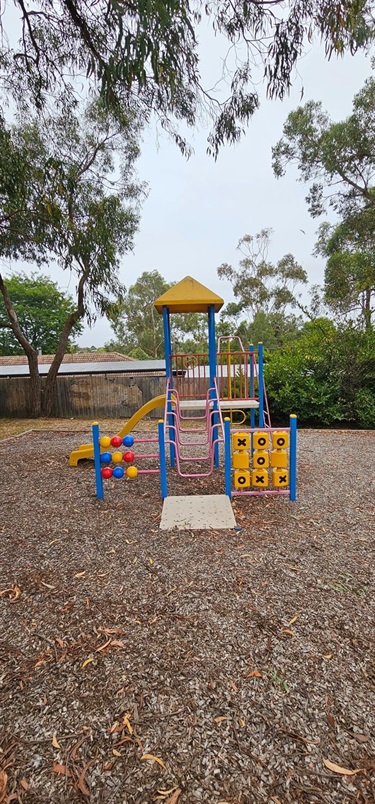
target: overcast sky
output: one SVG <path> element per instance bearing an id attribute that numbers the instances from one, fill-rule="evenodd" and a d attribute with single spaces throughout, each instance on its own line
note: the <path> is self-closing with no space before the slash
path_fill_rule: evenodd
<path id="1" fill-rule="evenodd" d="M 297 171 L 289 168 L 285 177 L 278 180 L 273 176 L 271 164 L 271 148 L 282 135 L 283 124 L 289 112 L 300 105 L 301 79 L 304 86 L 303 103 L 310 99 L 321 100 L 333 120 L 342 120 L 350 113 L 353 95 L 360 89 L 371 71 L 370 60 L 361 55 L 326 62 L 321 47 L 315 46 L 301 62 L 293 91 L 288 99 L 281 102 L 263 100 L 240 144 L 223 148 L 216 162 L 206 154 L 207 130 L 202 130 L 190 138 L 196 153 L 187 162 L 167 136 L 157 138 L 154 128 L 146 132 L 138 165 L 139 177 L 149 183 L 149 194 L 143 208 L 140 230 L 136 238 L 135 252 L 124 259 L 121 276 L 128 288 L 143 271 L 157 270 L 169 281 L 177 281 L 190 274 L 222 296 L 226 302 L 233 299 L 230 283 L 217 278 L 217 267 L 223 262 L 238 264 L 237 242 L 245 234 L 255 234 L 266 226 L 274 230 L 269 258 L 277 260 L 290 251 L 307 271 L 312 282 L 321 282 L 323 278 L 323 261 L 312 256 L 318 221 L 310 218 L 305 201 L 306 186 L 298 181 Z M 106 320 L 100 320 L 91 330 L 86 329 L 80 339 L 80 345 L 102 345 L 114 336 Z"/>
<path id="2" fill-rule="evenodd" d="M 290 251 L 303 266 L 314 284 L 323 280 L 323 262 L 311 256 L 319 220 L 310 219 L 305 201 L 307 187 L 298 181 L 297 171 L 290 168 L 283 179 L 274 178 L 271 165 L 271 149 L 282 135 L 283 124 L 289 112 L 301 104 L 301 86 L 305 87 L 302 104 L 311 99 L 321 101 L 333 120 L 341 120 L 350 114 L 353 95 L 360 89 L 371 72 L 370 59 L 361 55 L 326 61 L 322 48 L 316 43 L 299 63 L 299 69 L 290 96 L 283 101 L 267 101 L 260 85 L 261 106 L 254 116 L 240 145 L 223 147 L 216 162 L 206 154 L 208 128 L 188 135 L 196 153 L 187 161 L 182 157 L 176 145 L 153 127 L 144 133 L 141 156 L 138 162 L 138 177 L 149 184 L 149 194 L 143 206 L 140 229 L 135 242 L 135 251 L 123 259 L 120 278 L 128 288 L 143 271 L 157 270 L 169 281 L 177 281 L 190 274 L 222 296 L 226 302 L 233 299 L 229 282 L 217 279 L 217 267 L 223 262 L 238 264 L 237 242 L 245 234 L 255 235 L 262 228 L 272 228 L 274 233 L 269 257 L 276 261 Z M 203 54 L 202 71 L 206 78 L 217 77 L 225 50 L 222 43 L 202 30 L 200 47 Z M 79 340 L 80 346 L 100 346 L 115 336 L 105 319 L 100 319 L 91 329 L 87 327 Z M 61 288 L 73 291 L 62 272 L 51 271 L 52 277 L 59 282 Z"/>

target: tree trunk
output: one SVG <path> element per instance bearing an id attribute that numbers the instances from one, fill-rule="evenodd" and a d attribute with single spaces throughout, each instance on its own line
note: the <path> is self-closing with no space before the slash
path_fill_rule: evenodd
<path id="1" fill-rule="evenodd" d="M 64 356 L 66 352 L 67 343 L 73 327 L 84 314 L 84 286 L 89 274 L 89 269 L 87 268 L 82 275 L 78 287 L 77 309 L 69 315 L 62 330 L 57 350 L 47 375 L 43 395 L 42 413 L 46 417 L 51 417 L 55 395 L 56 381 L 57 375 Z"/>
<path id="2" fill-rule="evenodd" d="M 27 357 L 30 374 L 30 414 L 32 418 L 37 418 L 41 416 L 41 378 L 39 373 L 38 358 L 37 351 L 31 345 L 24 335 L 19 324 L 17 316 L 13 308 L 11 300 L 2 276 L 0 274 L 0 291 L 3 297 L 11 328 L 16 338 L 24 350 Z"/>
<path id="3" fill-rule="evenodd" d="M 371 319 L 372 315 L 371 304 L 371 288 L 366 288 L 364 294 L 365 297 L 364 302 L 364 309 L 365 327 L 366 331 L 370 331 L 372 324 Z"/>

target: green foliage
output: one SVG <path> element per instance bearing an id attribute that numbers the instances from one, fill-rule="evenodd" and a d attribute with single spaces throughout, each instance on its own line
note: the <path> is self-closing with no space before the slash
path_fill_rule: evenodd
<path id="1" fill-rule="evenodd" d="M 135 360 L 149 360 L 151 356 L 144 351 L 141 347 L 137 347 L 133 349 L 132 349 L 128 356 L 134 359 Z"/>
<path id="2" fill-rule="evenodd" d="M 329 319 L 317 319 L 304 325 L 299 338 L 284 349 L 268 353 L 265 368 L 265 375 L 272 416 L 276 420 L 286 422 L 291 411 L 298 415 L 301 424 L 316 426 L 322 425 L 331 426 L 343 424 L 371 429 L 375 427 L 375 337 L 373 331 L 359 332 L 352 327 L 337 329 Z"/>
<path id="3" fill-rule="evenodd" d="M 2 240 L 0 228 L 0 256 L 8 256 L 11 248 L 14 256 L 21 256 L 43 262 L 49 257 L 57 261 L 60 266 L 74 275 L 77 283 L 74 308 L 69 312 L 61 329 L 54 359 L 49 370 L 43 390 L 44 415 L 50 415 L 56 376 L 74 327 L 85 317 L 91 323 L 98 313 L 103 314 L 114 296 L 120 294 L 122 287 L 119 278 L 120 259 L 132 246 L 139 219 L 139 201 L 144 189 L 133 182 L 134 161 L 138 155 L 137 139 L 139 130 L 134 117 L 118 120 L 103 112 L 102 104 L 92 103 L 79 118 L 71 110 L 56 117 L 32 120 L 7 129 L 8 140 L 22 156 L 30 177 L 26 181 L 26 189 L 32 186 L 31 199 L 41 199 L 30 211 L 32 226 L 23 231 L 24 213 L 22 197 L 25 180 L 23 170 L 15 173 L 14 182 L 5 183 L 3 190 L 3 207 L 12 211 L 5 216 L 5 232 Z M 0 287 L 12 331 L 28 356 L 32 381 L 34 415 L 39 415 L 41 407 L 36 353 L 15 317 L 6 283 L 0 274 Z M 5 149 L 0 149 L 0 174 L 4 174 L 9 166 Z M 116 159 L 120 160 L 120 170 L 116 171 Z"/>
<path id="4" fill-rule="evenodd" d="M 164 357 L 163 324 L 162 316 L 159 315 L 154 306 L 156 299 L 167 290 L 170 286 L 157 270 L 148 272 L 144 272 L 130 288 L 110 308 L 109 315 L 111 326 L 114 331 L 117 340 L 125 349 L 127 354 L 137 348 L 141 348 L 149 357 L 150 354 L 154 358 Z"/>
<path id="5" fill-rule="evenodd" d="M 267 313 L 263 311 L 258 311 L 254 316 L 253 320 L 248 324 L 243 320 L 235 331 L 240 336 L 243 343 L 247 349 L 249 344 L 257 344 L 261 341 L 266 349 L 274 349 L 282 347 L 298 336 L 301 323 L 301 319 L 291 314 L 287 315 L 280 312 Z"/>
<path id="6" fill-rule="evenodd" d="M 231 281 L 236 302 L 229 303 L 222 312 L 222 321 L 228 323 L 232 334 L 240 336 L 244 344 L 263 342 L 269 348 L 281 346 L 297 333 L 301 320 L 288 312 L 288 308 L 296 306 L 299 297 L 298 285 L 307 283 L 307 272 L 297 263 L 291 254 L 287 254 L 274 264 L 269 261 L 268 254 L 272 230 L 264 229 L 254 236 L 246 235 L 239 241 L 237 248 L 242 256 L 238 268 L 223 263 L 218 269 L 218 276 Z"/>
<path id="7" fill-rule="evenodd" d="M 369 78 L 364 87 L 354 98 L 352 115 L 342 122 L 334 124 L 323 110 L 320 102 L 311 101 L 289 114 L 283 130 L 284 136 L 273 149 L 273 166 L 275 175 L 279 177 L 283 175 L 288 164 L 296 162 L 302 181 L 312 182 L 306 199 L 312 216 L 320 216 L 324 211 L 327 201 L 341 217 L 345 218 L 375 206 L 374 174 L 375 168 L 375 79 Z M 324 190 L 328 190 L 327 197 Z"/>
<path id="8" fill-rule="evenodd" d="M 354 315 L 360 326 L 369 329 L 372 325 L 372 317 L 374 310 L 375 286 L 375 207 L 351 216 L 335 227 L 325 223 L 320 226 L 318 242 L 315 251 L 325 256 L 327 260 L 325 272 L 325 299 L 327 303 L 336 314 L 342 315 L 350 318 Z"/>
<path id="9" fill-rule="evenodd" d="M 129 355 L 135 349 L 141 348 L 147 355 L 156 358 L 164 358 L 163 318 L 154 307 L 155 300 L 170 288 L 175 283 L 168 283 L 157 270 L 149 272 L 144 272 L 130 288 L 128 292 L 119 297 L 116 303 L 110 307 L 110 321 L 118 341 Z M 190 353 L 200 351 L 207 352 L 207 321 L 205 315 L 190 313 L 188 314 L 172 314 L 171 319 L 171 326 L 172 348 L 174 352 Z"/>
<path id="10" fill-rule="evenodd" d="M 2 15 L 3 41 L 2 65 L 5 90 L 24 104 L 29 96 L 39 109 L 53 93 L 59 104 L 71 109 L 79 93 L 82 74 L 89 81 L 91 90 L 99 88 L 104 102 L 118 115 L 135 106 L 148 120 L 152 112 L 156 112 L 164 128 L 169 128 L 183 152 L 188 152 L 187 144 L 174 125 L 181 120 L 193 127 L 204 107 L 213 120 L 213 127 L 208 139 L 210 152 L 216 155 L 223 142 L 237 142 L 258 105 L 259 64 L 263 66 L 268 95 L 282 99 L 289 89 L 292 75 L 305 47 L 316 33 L 322 39 L 327 57 L 364 47 L 374 34 L 370 0 L 293 0 L 289 3 L 257 0 L 233 3 L 226 0 L 196 0 L 193 4 L 182 0 L 135 0 L 121 4 L 116 0 L 98 0 L 94 4 L 81 0 L 57 0 L 53 4 L 38 0 L 31 0 L 26 4 L 14 0 L 14 6 L 19 15 L 17 27 L 14 13 Z M 215 33 L 227 40 L 228 48 L 236 48 L 236 60 L 232 69 L 227 65 L 230 86 L 229 97 L 220 104 L 216 93 L 202 85 L 200 60 L 198 50 L 198 25 L 207 22 Z M 220 73 L 209 82 L 214 88 L 223 78 Z M 10 44 L 19 36 L 19 40 L 15 47 Z"/>
<path id="11" fill-rule="evenodd" d="M 74 311 L 74 303 L 70 296 L 60 291 L 57 285 L 46 276 L 33 273 L 29 278 L 26 274 L 14 274 L 6 279 L 7 288 L 11 298 L 13 308 L 16 314 L 24 335 L 35 350 L 40 350 L 45 354 L 54 354 L 57 348 L 62 328 L 67 318 Z M 0 296 L 0 355 L 15 355 L 24 353 L 23 349 L 8 325 L 3 299 Z M 81 322 L 77 322 L 72 329 L 72 335 L 76 336 L 82 332 L 83 327 Z M 73 345 L 69 339 L 68 352 Z"/>
<path id="12" fill-rule="evenodd" d="M 311 182 L 306 199 L 312 216 L 320 216 L 328 204 L 342 217 L 340 223 L 333 227 L 326 223 L 321 225 L 315 252 L 326 257 L 325 284 L 325 300 L 333 312 L 349 321 L 354 318 L 361 328 L 371 329 L 375 292 L 375 147 L 375 79 L 369 78 L 362 89 L 354 98 L 352 114 L 343 122 L 333 123 L 322 109 L 322 104 L 312 101 L 290 113 L 284 126 L 284 136 L 273 149 L 273 165 L 276 176 L 282 176 L 288 164 L 293 162 L 297 164 L 302 181 Z"/>

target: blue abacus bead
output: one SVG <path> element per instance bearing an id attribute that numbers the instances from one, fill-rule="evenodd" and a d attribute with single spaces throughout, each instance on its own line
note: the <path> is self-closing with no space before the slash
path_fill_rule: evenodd
<path id="1" fill-rule="evenodd" d="M 100 462 L 104 464 L 108 464 L 112 461 L 111 460 L 112 457 L 110 452 L 103 452 L 100 456 Z"/>
<path id="2" fill-rule="evenodd" d="M 133 436 L 129 435 L 126 435 L 123 439 L 123 444 L 124 446 L 129 447 L 133 446 L 134 442 L 134 440 Z"/>
<path id="3" fill-rule="evenodd" d="M 124 470 L 122 467 L 118 466 L 116 466 L 113 470 L 113 477 L 116 477 L 114 478 L 119 479 L 123 477 L 124 475 Z"/>

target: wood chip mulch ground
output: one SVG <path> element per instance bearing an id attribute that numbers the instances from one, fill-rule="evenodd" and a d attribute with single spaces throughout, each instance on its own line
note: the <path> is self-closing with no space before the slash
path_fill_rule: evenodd
<path id="1" fill-rule="evenodd" d="M 68 468 L 68 453 L 88 438 L 65 432 L 36 432 L 1 442 L 1 476 L 0 689 L 0 803 L 49 804 L 84 802 L 119 804 L 193 804 L 198 801 L 219 804 L 331 802 L 375 802 L 374 587 L 374 432 L 302 431 L 299 435 L 299 479 L 297 504 L 282 498 L 234 500 L 238 531 L 159 531 L 161 504 L 157 476 L 108 482 L 104 502 L 95 500 L 92 462 Z M 224 487 L 221 473 L 209 481 L 171 481 L 170 493 L 220 493 Z"/>

